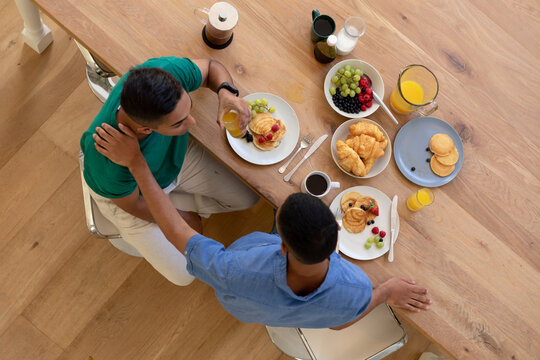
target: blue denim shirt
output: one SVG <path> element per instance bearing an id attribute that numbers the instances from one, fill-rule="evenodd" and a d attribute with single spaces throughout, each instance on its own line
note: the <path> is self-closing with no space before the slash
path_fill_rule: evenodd
<path id="1" fill-rule="evenodd" d="M 360 268 L 344 259 L 337 252 L 331 255 L 327 274 L 324 281 L 318 289 L 306 296 L 298 296 L 289 287 L 286 280 L 287 258 L 281 254 L 281 240 L 278 235 L 256 232 L 240 238 L 226 249 L 221 243 L 200 235 L 192 236 L 186 246 L 187 269 L 189 273 L 203 281 L 212 287 L 218 300 L 227 311 L 238 319 L 248 323 L 258 323 L 270 326 L 314 328 L 327 328 L 344 324 L 360 316 L 370 303 L 372 295 L 372 286 L 368 277 Z"/>

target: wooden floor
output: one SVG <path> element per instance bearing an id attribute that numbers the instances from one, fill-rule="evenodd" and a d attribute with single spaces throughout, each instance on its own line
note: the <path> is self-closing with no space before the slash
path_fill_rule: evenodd
<path id="1" fill-rule="evenodd" d="M 43 19 L 54 33 L 54 43 L 40 56 L 22 43 L 22 23 L 13 1 L 1 0 L 0 5 L 0 147 L 0 295 L 0 359 L 7 359 L 188 359 L 288 359 L 270 341 L 263 326 L 239 322 L 222 309 L 208 286 L 197 280 L 188 287 L 177 287 L 168 282 L 143 260 L 125 255 L 114 248 L 105 240 L 90 235 L 85 224 L 77 159 L 79 138 L 102 105 L 91 92 L 84 76 L 84 61 L 72 40 L 48 18 Z M 211 217 L 205 224 L 205 234 L 228 244 L 241 235 L 255 230 L 268 231 L 272 224 L 272 208 L 261 200 L 255 207 L 247 211 Z M 388 359 L 416 359 L 431 343 L 407 324 L 410 343 Z"/>

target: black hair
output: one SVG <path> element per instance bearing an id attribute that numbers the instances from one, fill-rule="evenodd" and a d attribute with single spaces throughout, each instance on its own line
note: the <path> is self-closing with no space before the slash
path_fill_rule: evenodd
<path id="1" fill-rule="evenodd" d="M 290 194 L 281 207 L 277 221 L 279 232 L 284 242 L 298 260 L 305 264 L 313 264 L 321 262 L 332 254 L 336 247 L 338 230 L 336 221 L 334 216 L 328 207 L 319 199 L 303 193 Z"/>
<path id="2" fill-rule="evenodd" d="M 134 121 L 142 125 L 152 127 L 159 125 L 162 120 L 164 115 L 171 113 L 175 108 L 182 95 L 183 89 L 179 81 L 169 72 L 159 68 L 139 68 L 130 70 L 130 71 L 123 85 L 120 102 L 121 106 L 130 118 Z"/>

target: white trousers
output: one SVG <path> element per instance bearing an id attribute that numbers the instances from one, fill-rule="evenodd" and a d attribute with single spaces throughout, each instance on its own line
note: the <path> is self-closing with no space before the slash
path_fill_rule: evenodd
<path id="1" fill-rule="evenodd" d="M 177 179 L 164 190 L 176 208 L 185 211 L 194 211 L 203 217 L 207 217 L 211 214 L 216 213 L 234 211 L 246 209 L 254 205 L 258 199 L 258 195 L 246 186 L 227 169 L 194 141 L 190 141 L 188 147 L 181 171 Z M 123 239 L 137 250 L 153 267 L 170 281 L 177 285 L 188 285 L 195 279 L 186 271 L 186 261 L 183 254 L 176 249 L 166 238 L 156 223 L 147 221 L 136 217 L 119 208 L 112 200 L 90 191 L 102 214 L 117 227 Z M 186 201 L 186 194 L 191 194 L 194 201 Z"/>

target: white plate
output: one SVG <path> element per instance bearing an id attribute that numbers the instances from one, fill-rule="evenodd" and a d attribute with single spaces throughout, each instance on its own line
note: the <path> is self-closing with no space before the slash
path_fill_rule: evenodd
<path id="1" fill-rule="evenodd" d="M 335 197 L 330 206 L 330 210 L 335 214 L 340 205 L 341 199 L 344 194 L 350 191 L 356 191 L 363 195 L 372 197 L 376 200 L 379 206 L 379 215 L 375 219 L 375 224 L 366 226 L 363 232 L 356 234 L 350 233 L 343 226 L 338 234 L 339 250 L 349 257 L 359 260 L 369 260 L 377 258 L 389 251 L 389 244 L 391 237 L 390 220 L 391 200 L 386 194 L 375 188 L 367 186 L 354 186 L 343 191 Z M 384 239 L 384 245 L 381 249 L 373 246 L 369 249 L 364 248 L 365 243 L 368 238 L 375 235 L 370 231 L 374 226 L 386 232 Z M 396 240 L 399 233 L 399 215 L 396 230 Z"/>
<path id="2" fill-rule="evenodd" d="M 334 104 L 331 96 L 329 90 L 333 85 L 331 78 L 338 72 L 339 68 L 349 65 L 352 67 L 361 69 L 372 81 L 372 88 L 383 100 L 384 96 L 384 83 L 380 74 L 372 65 L 364 61 L 356 59 L 347 59 L 336 64 L 330 69 L 325 78 L 323 89 L 326 99 L 330 106 L 339 114 L 348 118 L 356 118 L 369 116 L 379 108 L 379 106 L 374 100 L 371 107 L 356 114 L 347 113 L 337 108 Z"/>
<path id="3" fill-rule="evenodd" d="M 300 132 L 298 119 L 296 114 L 292 107 L 283 99 L 273 94 L 260 92 L 250 94 L 244 97 L 246 101 L 250 100 L 253 101 L 264 98 L 268 99 L 268 106 L 274 107 L 276 110 L 272 115 L 273 117 L 281 120 L 286 125 L 286 133 L 278 147 L 268 151 L 264 151 L 257 148 L 253 143 L 249 143 L 244 139 L 234 138 L 226 131 L 228 141 L 232 149 L 243 159 L 251 163 L 259 165 L 268 165 L 277 163 L 286 158 L 295 148 L 298 141 Z"/>
<path id="4" fill-rule="evenodd" d="M 333 135 L 331 145 L 331 152 L 335 163 L 345 173 L 355 178 L 364 179 L 370 178 L 376 176 L 386 168 L 391 158 L 392 150 L 392 145 L 388 135 L 382 126 L 372 120 L 363 118 L 351 119 L 341 124 L 336 130 Z M 348 135 L 350 134 L 349 129 L 350 126 L 361 121 L 367 121 L 377 126 L 383 133 L 388 142 L 388 144 L 384 151 L 384 155 L 376 160 L 370 172 L 364 177 L 357 176 L 345 170 L 339 165 L 338 160 L 336 142 L 339 140 L 345 141 Z"/>

